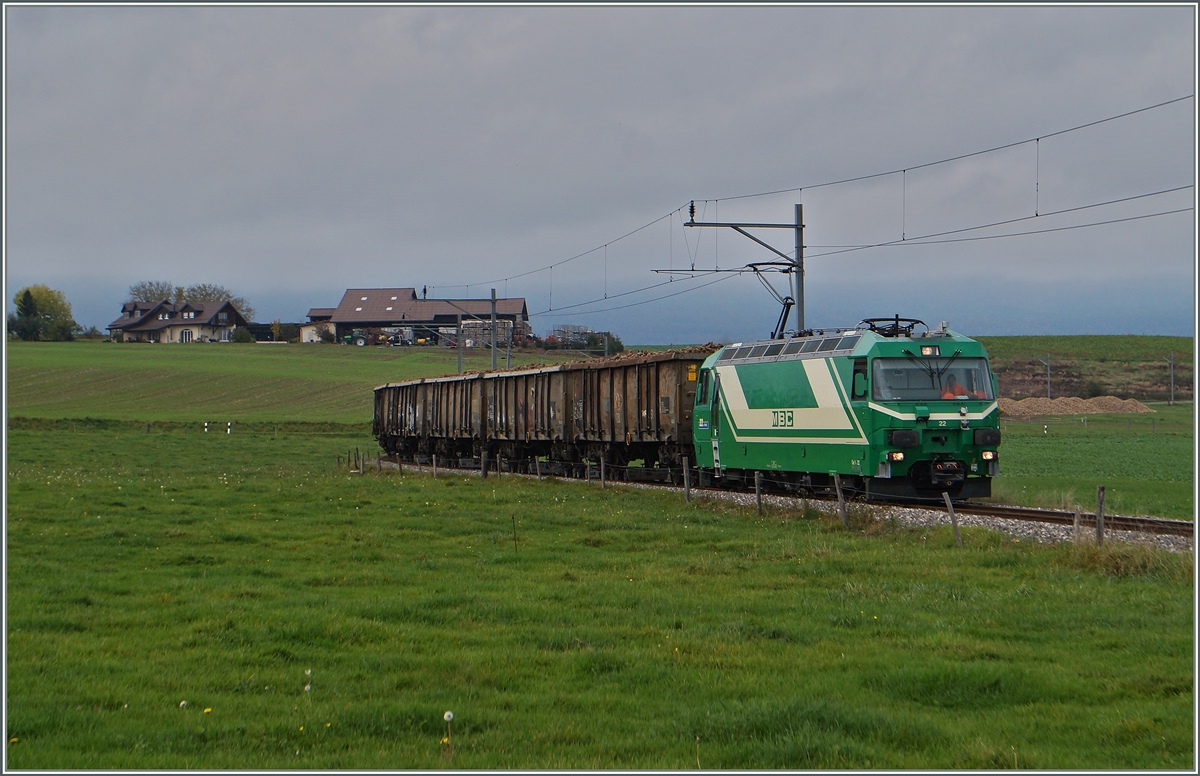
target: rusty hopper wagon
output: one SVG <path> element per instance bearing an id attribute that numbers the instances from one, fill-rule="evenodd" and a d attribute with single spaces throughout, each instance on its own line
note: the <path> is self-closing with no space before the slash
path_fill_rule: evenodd
<path id="1" fill-rule="evenodd" d="M 512 469 L 531 470 L 535 459 L 544 458 L 551 469 L 587 461 L 622 466 L 640 459 L 645 467 L 678 467 L 692 447 L 692 417 L 698 369 L 713 348 L 621 356 L 617 358 L 502 371 L 474 373 L 385 384 L 376 388 L 373 433 L 387 453 L 408 460 L 425 460 L 434 455 L 451 465 L 471 466 L 486 453 L 490 460 L 504 459 Z"/>

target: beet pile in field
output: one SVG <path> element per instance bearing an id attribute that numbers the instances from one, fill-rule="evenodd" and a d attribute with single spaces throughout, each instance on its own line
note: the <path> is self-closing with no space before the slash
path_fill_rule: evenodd
<path id="1" fill-rule="evenodd" d="M 1062 397 L 1053 399 L 1034 397 L 1018 400 L 1002 398 L 998 402 L 1001 413 L 1010 416 L 1074 415 L 1089 414 L 1126 413 L 1147 413 L 1155 411 L 1135 399 L 1122 399 L 1112 396 L 1102 396 L 1088 399 L 1073 397 Z"/>

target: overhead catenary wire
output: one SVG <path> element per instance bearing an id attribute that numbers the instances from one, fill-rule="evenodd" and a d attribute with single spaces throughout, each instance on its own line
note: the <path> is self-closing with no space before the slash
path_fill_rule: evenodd
<path id="1" fill-rule="evenodd" d="M 896 169 L 801 186 L 754 193 L 714 198 L 709 198 L 713 201 L 729 201 L 797 192 L 804 188 L 812 189 L 868 180 L 944 164 L 1015 147 L 1091 127 L 1108 122 L 1164 107 L 1193 98 L 1194 94 L 1188 94 L 1158 103 L 1052 132 L 975 151 Z"/>
<path id="2" fill-rule="evenodd" d="M 1147 193 L 1043 213 L 1039 216 L 1026 216 L 924 235 L 907 239 L 887 241 L 873 244 L 840 246 L 807 246 L 817 248 L 840 248 L 822 253 L 809 254 L 808 259 L 881 247 L 887 247 L 903 244 L 930 244 L 933 238 L 941 237 L 1027 221 L 1044 219 L 1054 216 L 1176 192 L 1193 188 L 1193 184 L 1184 185 Z M 1122 220 L 1137 220 L 1136 217 L 1078 225 L 1070 229 L 1118 222 Z M 1008 235 L 991 235 L 972 239 L 996 239 Z M 1062 229 L 1047 229 L 1022 233 L 1031 234 L 1047 231 L 1058 231 Z"/>
<path id="3" fill-rule="evenodd" d="M 652 299 L 594 310 L 579 311 L 571 313 L 565 313 L 565 315 L 588 315 L 630 308 L 659 301 L 694 291 L 728 280 L 741 274 L 741 270 L 730 272 L 698 286 L 663 295 Z M 547 314 L 551 312 L 558 314 L 559 310 L 547 310 L 536 313 L 531 313 L 530 317 Z M 598 299 L 580 305 L 605 301 Z M 654 286 L 665 285 L 665 282 Z M 648 290 L 644 288 L 638 291 Z"/>
<path id="4" fill-rule="evenodd" d="M 902 244 L 934 244 L 933 238 L 1009 224 L 1175 191 L 1188 187 L 1182 187 L 1047 213 L 1039 213 L 1040 199 L 1040 140 L 1062 135 L 1164 107 L 1193 98 L 1192 93 L 1158 103 L 1024 139 L 897 169 L 793 187 L 749 194 L 699 200 L 702 205 L 701 221 L 705 217 L 710 201 L 716 209 L 720 202 L 789 193 L 802 193 L 805 188 L 820 188 L 884 177 L 898 173 L 902 175 L 903 194 L 902 235 L 900 240 L 865 245 L 845 246 L 814 246 L 840 249 L 810 255 L 811 258 Z M 906 233 L 906 177 L 908 172 L 1021 146 L 1032 142 L 1036 145 L 1035 215 L 909 238 Z M 605 295 L 601 298 L 558 309 L 565 310 L 654 289 L 664 284 L 654 284 L 612 296 L 607 293 L 607 248 L 665 220 L 672 226 L 669 230 L 672 274 L 666 282 L 676 282 L 674 274 L 691 273 L 691 277 L 714 272 L 741 274 L 743 269 L 720 270 L 717 244 L 714 237 L 714 270 L 695 270 L 695 264 L 699 254 L 701 235 L 697 234 L 694 249 L 684 232 L 684 243 L 691 269 L 673 270 L 673 220 L 678 215 L 682 226 L 684 205 L 670 212 L 591 249 L 541 267 L 500 278 L 470 283 L 466 287 L 506 282 L 544 272 L 550 272 L 549 309 L 536 314 L 559 312 L 552 307 L 553 269 L 574 262 L 600 250 L 604 250 Z M 970 238 L 971 241 L 1082 228 L 1181 212 L 1177 210 L 1144 216 L 1026 232 Z M 586 314 L 634 306 L 658 300 L 648 300 L 629 305 L 568 314 Z M 667 298 L 703 288 L 705 284 L 662 297 Z M 969 241 L 963 240 L 939 240 L 935 242 Z"/>
<path id="5" fill-rule="evenodd" d="M 868 245 L 848 247 L 844 250 L 810 254 L 809 258 L 833 255 L 874 248 L 929 245 L 989 240 L 1073 230 L 1133 221 L 1188 212 L 1194 208 L 1188 207 L 1171 210 L 1107 220 L 1020 232 L 945 239 L 931 239 L 939 237 L 1032 219 L 1027 217 L 986 225 L 971 227 L 902 240 Z M 713 269 L 671 270 L 670 277 L 681 274 L 686 275 L 685 280 L 716 274 L 725 279 L 753 270 L 749 267 L 721 270 L 718 266 Z M 657 301 L 704 288 L 713 283 L 706 283 L 671 294 L 627 305 L 572 313 L 567 315 L 582 315 L 621 309 Z M 1189 185 L 1153 193 L 1072 208 L 1045 214 L 1042 217 L 1080 210 L 1191 188 Z M 605 301 L 608 297 L 589 300 L 554 310 L 531 313 L 530 317 L 594 304 Z M 627 296 L 655 289 L 674 281 L 669 280 L 618 294 L 610 298 Z M 755 273 L 773 295 L 779 297 L 778 293 L 757 272 Z"/>

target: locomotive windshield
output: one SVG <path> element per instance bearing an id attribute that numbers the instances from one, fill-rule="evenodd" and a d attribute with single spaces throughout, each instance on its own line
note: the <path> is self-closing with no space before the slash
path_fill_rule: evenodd
<path id="1" fill-rule="evenodd" d="M 924 401 L 980 399 L 989 400 L 994 398 L 987 360 L 983 358 L 876 358 L 873 363 L 873 399 L 883 401 Z"/>

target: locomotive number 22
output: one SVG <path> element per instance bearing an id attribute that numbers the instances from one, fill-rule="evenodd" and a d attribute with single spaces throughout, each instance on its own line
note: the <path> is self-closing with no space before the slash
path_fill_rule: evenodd
<path id="1" fill-rule="evenodd" d="M 794 423 L 793 415 L 793 411 L 789 410 L 772 410 L 772 427 L 793 427 Z"/>

